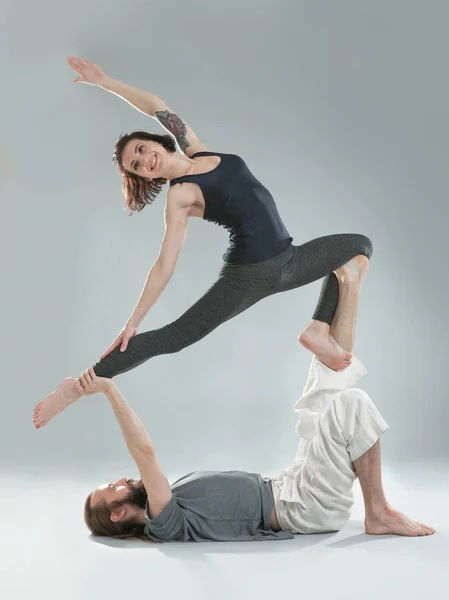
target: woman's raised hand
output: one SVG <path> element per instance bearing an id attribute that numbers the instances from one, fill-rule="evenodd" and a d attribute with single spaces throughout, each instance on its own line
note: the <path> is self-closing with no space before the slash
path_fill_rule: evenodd
<path id="1" fill-rule="evenodd" d="M 137 334 L 137 328 L 132 325 L 127 324 L 120 333 L 114 341 L 112 345 L 101 355 L 100 359 L 102 359 L 112 352 L 116 348 L 120 346 L 120 351 L 125 352 L 128 346 L 129 340 Z"/>
<path id="2" fill-rule="evenodd" d="M 93 85 L 97 85 L 100 81 L 106 77 L 105 73 L 95 64 L 84 59 L 79 59 L 71 55 L 68 59 L 68 65 L 80 76 L 73 83 L 85 83 Z"/>

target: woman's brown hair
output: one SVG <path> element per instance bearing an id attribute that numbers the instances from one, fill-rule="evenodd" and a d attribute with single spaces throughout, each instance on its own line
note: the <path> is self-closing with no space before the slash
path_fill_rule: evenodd
<path id="1" fill-rule="evenodd" d="M 122 176 L 123 184 L 123 191 L 126 199 L 125 208 L 129 210 L 131 214 L 136 211 L 140 212 L 147 204 L 151 204 L 166 182 L 166 178 L 158 178 L 151 180 L 140 177 L 124 168 L 122 157 L 125 146 L 132 140 L 137 139 L 156 142 L 162 145 L 167 152 L 174 153 L 177 149 L 173 138 L 169 135 L 163 135 L 153 134 L 142 131 L 136 131 L 129 134 L 124 134 L 119 137 L 114 148 L 113 161 Z"/>

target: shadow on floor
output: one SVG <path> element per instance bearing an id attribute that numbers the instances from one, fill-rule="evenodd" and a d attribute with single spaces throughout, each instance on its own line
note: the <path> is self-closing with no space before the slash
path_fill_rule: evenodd
<path id="1" fill-rule="evenodd" d="M 111 538 L 90 536 L 92 542 L 122 549 L 147 549 L 160 552 L 168 557 L 186 560 L 198 560 L 202 556 L 212 554 L 242 554 L 249 555 L 298 551 L 307 549 L 335 537 L 336 533 L 326 533 L 328 534 L 298 535 L 292 540 L 253 542 L 215 542 L 187 543 L 173 542 L 152 544 L 141 540 L 123 540 Z"/>
<path id="2" fill-rule="evenodd" d="M 187 565 L 213 565 L 211 558 L 214 554 L 226 555 L 239 555 L 252 556 L 285 553 L 293 554 L 319 545 L 329 550 L 346 550 L 364 546 L 367 550 L 378 551 L 383 543 L 382 552 L 389 551 L 396 554 L 427 560 L 436 564 L 444 560 L 446 538 L 445 534 L 416 538 L 408 538 L 394 535 L 372 536 L 363 532 L 363 522 L 351 521 L 340 532 L 323 534 L 298 535 L 292 540 L 255 542 L 217 542 L 185 543 L 173 542 L 157 544 L 147 543 L 140 540 L 122 540 L 90 536 L 91 541 L 97 543 L 121 549 L 147 549 L 162 554 L 168 558 L 180 561 Z M 432 537 L 434 541 L 431 546 L 427 543 Z M 436 544 L 435 536 L 439 538 Z"/>

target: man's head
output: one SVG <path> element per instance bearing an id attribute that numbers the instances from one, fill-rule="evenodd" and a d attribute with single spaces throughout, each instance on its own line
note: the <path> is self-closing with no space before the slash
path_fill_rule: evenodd
<path id="1" fill-rule="evenodd" d="M 123 478 L 115 482 L 102 485 L 89 494 L 85 502 L 84 513 L 86 525 L 94 535 L 114 537 L 140 537 L 148 540 L 143 531 L 145 522 L 144 511 L 147 500 L 147 494 L 142 481 Z"/>

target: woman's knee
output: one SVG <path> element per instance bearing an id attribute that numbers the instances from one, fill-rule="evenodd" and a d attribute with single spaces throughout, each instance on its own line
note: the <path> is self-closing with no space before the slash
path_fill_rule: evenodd
<path id="1" fill-rule="evenodd" d="M 357 241 L 358 251 L 357 253 L 365 256 L 369 259 L 371 258 L 373 251 L 373 244 L 370 238 L 361 234 L 357 234 Z"/>

